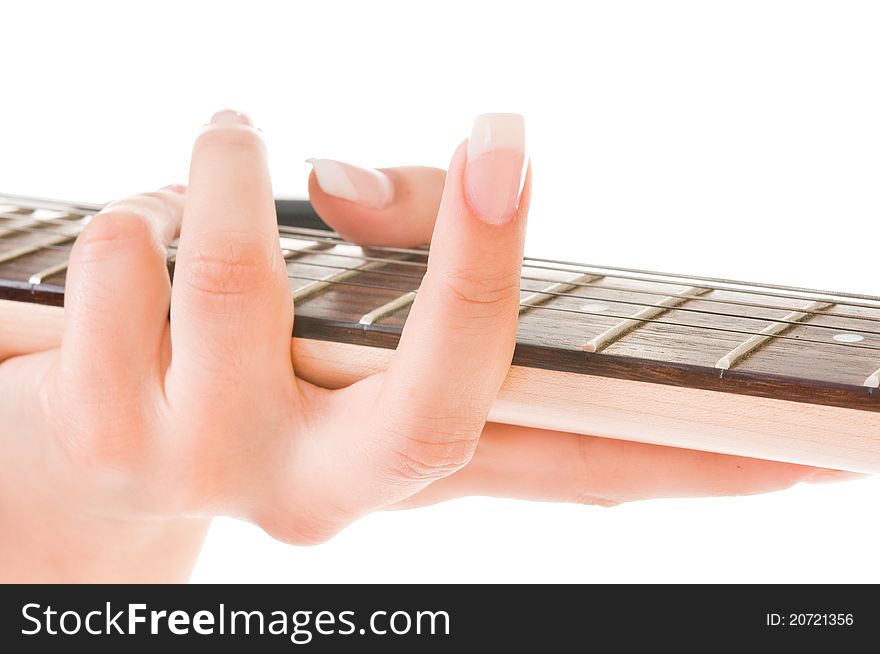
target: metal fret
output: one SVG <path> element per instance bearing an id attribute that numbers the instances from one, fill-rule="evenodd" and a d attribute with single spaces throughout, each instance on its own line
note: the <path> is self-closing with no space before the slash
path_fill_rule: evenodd
<path id="1" fill-rule="evenodd" d="M 806 318 L 811 316 L 815 312 L 825 310 L 835 305 L 833 303 L 825 302 L 813 302 L 784 316 L 782 320 L 787 322 L 777 322 L 767 326 L 722 357 L 714 366 L 719 369 L 725 370 L 730 368 L 761 347 L 769 340 L 776 336 L 784 333 Z"/>
<path id="2" fill-rule="evenodd" d="M 48 247 L 69 241 L 75 238 L 81 230 L 81 225 L 77 224 L 70 228 L 53 232 L 51 237 L 42 242 L 25 245 L 0 253 L 0 263 L 4 263 L 23 256 L 37 252 Z"/>
<path id="3" fill-rule="evenodd" d="M 290 260 L 309 253 L 321 252 L 331 249 L 336 246 L 331 244 L 319 242 L 311 243 L 304 246 L 294 246 L 289 243 L 292 239 L 280 238 L 282 249 L 282 255 L 285 260 Z"/>
<path id="4" fill-rule="evenodd" d="M 880 369 L 879 369 L 873 373 L 864 381 L 863 386 L 871 388 L 876 388 L 880 387 Z"/>
<path id="5" fill-rule="evenodd" d="M 332 248 L 334 246 L 323 243 L 314 243 L 306 246 L 294 249 L 288 248 L 282 248 L 282 254 L 285 260 L 290 260 L 302 255 L 312 252 L 318 252 Z M 43 280 L 66 270 L 69 262 L 65 260 L 44 269 L 32 275 L 29 279 L 29 283 L 34 284 L 40 284 Z M 170 264 L 176 262 L 176 250 L 168 255 L 166 262 Z M 2 229 L 0 231 L 0 238 L 3 234 Z"/>
<path id="6" fill-rule="evenodd" d="M 48 267 L 30 276 L 29 283 L 36 285 L 41 284 L 43 280 L 66 270 L 68 266 L 68 260 L 63 261 Z"/>
<path id="7" fill-rule="evenodd" d="M 519 312 L 522 314 L 549 301 L 559 294 L 565 293 L 579 287 L 597 280 L 601 278 L 601 275 L 585 274 L 581 274 L 569 280 L 555 283 L 540 291 L 533 292 L 521 299 Z"/>
<path id="8" fill-rule="evenodd" d="M 413 303 L 417 294 L 414 290 L 400 296 L 362 316 L 359 320 L 359 324 L 366 326 L 371 325 L 389 316 Z"/>
<path id="9" fill-rule="evenodd" d="M 646 321 L 661 315 L 691 299 L 701 296 L 711 291 L 713 289 L 694 287 L 689 287 L 676 294 L 665 298 L 654 305 L 643 309 L 630 318 L 624 320 L 593 338 L 581 347 L 585 352 L 598 352 L 617 341 L 630 332 L 638 328 Z"/>
<path id="10" fill-rule="evenodd" d="M 309 298 L 333 286 L 334 284 L 338 284 L 358 275 L 363 272 L 368 272 L 384 266 L 387 262 L 369 262 L 347 270 L 343 270 L 329 275 L 318 280 L 314 280 L 300 288 L 294 291 L 293 296 L 294 302 L 299 302 Z"/>
<path id="11" fill-rule="evenodd" d="M 35 219 L 28 219 L 24 220 L 20 219 L 15 219 L 19 221 L 13 224 L 13 226 L 5 227 L 0 227 L 0 238 L 12 235 L 22 234 L 22 229 L 30 229 L 39 226 L 40 221 Z"/>
<path id="12" fill-rule="evenodd" d="M 48 223 L 52 224 L 61 220 L 70 220 L 71 216 L 65 212 L 55 210 L 19 208 L 14 206 L 0 205 L 0 217 L 9 221 L 13 221 L 11 225 L 0 224 L 0 238 L 17 235 L 33 231 Z M 56 234 L 47 230 L 47 234 Z M 77 219 L 82 217 L 76 215 Z"/>

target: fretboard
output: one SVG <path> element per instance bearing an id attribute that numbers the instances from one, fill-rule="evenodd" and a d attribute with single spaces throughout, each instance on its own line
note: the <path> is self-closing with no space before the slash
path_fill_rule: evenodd
<path id="1" fill-rule="evenodd" d="M 526 257 L 523 263 L 519 329 L 515 365 L 875 411 L 880 410 L 880 298 L 862 295 Z M 279 236 L 296 308 L 295 337 L 394 349 L 427 266 L 427 248 L 360 248 L 325 228 L 305 201 L 278 201 Z M 0 299 L 62 306 L 68 255 L 76 236 L 100 206 L 0 195 Z M 173 272 L 175 245 L 169 249 L 169 270 Z"/>

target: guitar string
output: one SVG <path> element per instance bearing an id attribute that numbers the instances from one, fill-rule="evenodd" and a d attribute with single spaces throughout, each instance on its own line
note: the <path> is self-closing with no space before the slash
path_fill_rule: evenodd
<path id="1" fill-rule="evenodd" d="M 833 297 L 819 297 L 805 289 L 807 296 L 770 294 L 748 289 L 712 286 L 698 283 L 702 278 L 689 278 L 694 285 L 721 291 L 736 293 L 749 293 L 763 296 L 802 300 L 812 299 L 823 300 L 836 305 L 873 309 L 878 310 L 880 306 L 860 303 L 842 302 Z M 588 268 L 590 273 L 608 278 L 637 281 L 660 285 L 688 286 L 685 284 L 666 280 L 628 275 L 613 275 L 602 272 L 602 267 L 585 264 L 571 264 Z M 701 302 L 777 310 L 790 311 L 797 307 L 707 297 L 701 298 Z M 421 262 L 327 252 L 323 252 L 321 256 L 328 256 L 384 263 L 396 262 L 402 265 L 425 269 L 427 265 Z M 596 290 L 610 290 L 657 297 L 668 297 L 669 293 L 665 292 L 616 287 L 598 287 L 588 282 L 579 282 L 573 281 L 569 283 L 575 287 L 589 287 Z M 808 310 L 804 313 L 871 322 L 880 322 L 880 318 L 875 318 L 824 310 Z M 307 240 L 335 245 L 360 246 L 337 238 L 305 236 L 299 233 L 300 240 Z M 62 236 L 63 232 L 53 232 L 44 228 L 2 227 L 10 231 Z M 589 271 L 527 264 L 524 259 L 524 268 L 582 274 Z M 70 251 L 70 245 L 41 245 L 33 254 L 43 250 Z M 563 280 L 523 275 L 522 280 L 555 283 Z M 401 253 L 413 253 L 424 256 L 428 252 L 403 248 L 394 250 Z M 730 282 L 756 288 L 756 285 L 745 282 Z M 587 299 L 605 300 L 609 298 L 593 298 L 585 296 L 578 296 Z M 74 240 L 76 235 L 67 235 L 67 240 Z M 664 276 L 666 273 L 649 273 L 655 276 Z M 168 251 L 176 251 L 176 247 L 171 245 Z M 749 318 L 735 313 L 734 317 Z M 646 303 L 641 306 L 655 306 Z M 383 249 L 375 247 L 371 250 Z"/>
<path id="2" fill-rule="evenodd" d="M 760 316 L 752 316 L 682 307 L 664 307 L 653 304 L 603 297 L 579 295 L 542 290 L 519 289 L 520 291 L 553 297 L 599 301 L 649 308 L 659 307 L 668 312 L 676 311 L 778 323 L 838 331 L 853 332 L 880 336 L 878 332 L 846 326 L 825 325 Z M 380 272 L 316 262 L 297 260 L 293 264 L 333 269 L 343 271 L 359 272 L 395 276 L 421 280 L 422 275 L 414 275 L 384 270 Z M 394 259 L 377 258 L 326 252 L 316 252 L 314 256 L 334 256 L 362 261 L 373 261 L 385 264 L 414 264 L 424 269 L 424 264 Z M 800 311 L 798 307 L 781 307 L 770 304 L 767 308 L 817 315 L 842 317 L 869 322 L 875 322 L 878 320 L 867 317 L 816 311 Z M 8 229 L 48 235 L 64 235 L 73 240 L 75 235 L 36 228 L 19 228 Z M 569 312 L 637 320 L 638 318 L 618 316 L 614 314 L 569 310 Z M 606 287 L 592 287 L 592 290 L 608 291 L 637 292 L 630 289 Z M 523 280 L 529 280 L 564 284 L 570 282 L 543 278 L 531 278 L 524 276 Z M 666 323 L 698 329 L 719 329 L 701 325 L 696 325 L 685 323 Z M 534 310 L 545 310 L 558 308 L 541 305 L 522 305 Z M 59 246 L 43 246 L 38 249 L 58 249 L 69 253 L 69 247 Z M 756 307 L 761 305 L 716 300 L 717 303 L 734 304 Z M 308 278 L 289 274 L 290 278 L 309 279 L 313 281 L 332 281 L 319 278 Z M 413 289 L 395 289 L 375 285 L 370 287 L 391 290 L 399 290 L 403 293 L 409 292 Z M 587 287 L 589 283 L 572 283 L 573 286 Z M 759 335 L 758 333 L 733 330 L 737 333 Z M 833 344 L 861 347 L 845 343 L 836 342 Z M 669 293 L 652 293 L 668 297 Z M 695 301 L 708 301 L 703 298 L 694 298 Z M 345 241 L 338 244 L 352 245 Z M 664 283 L 654 280 L 647 280 L 656 283 Z M 825 341 L 814 341 L 820 343 Z"/>
<path id="3" fill-rule="evenodd" d="M 599 269 L 616 272 L 624 272 L 687 280 L 687 283 L 664 282 L 683 286 L 690 286 L 694 280 L 758 288 L 789 291 L 810 295 L 826 295 L 880 302 L 880 296 L 838 291 L 822 290 L 746 281 L 672 273 L 668 273 L 638 269 L 536 257 L 526 256 L 523 258 L 524 266 L 542 268 L 525 262 L 532 261 L 569 267 L 565 268 L 554 267 L 546 269 L 558 271 L 579 272 L 570 270 L 570 267 Z M 309 240 L 326 239 L 334 239 L 336 243 L 344 245 L 356 245 L 345 240 L 335 232 L 306 228 L 297 228 L 281 225 L 278 230 L 286 234 L 307 234 Z M 396 253 L 424 256 L 428 254 L 428 249 L 402 248 L 376 245 L 373 249 Z M 870 308 L 878 308 L 874 305 L 866 305 Z M 641 279 L 634 277 L 625 277 L 629 279 Z M 794 299 L 801 299 L 798 295 Z M 782 295 L 778 297 L 790 297 Z"/>
<path id="4" fill-rule="evenodd" d="M 875 336 L 880 332 L 844 325 L 811 323 L 761 315 L 748 315 L 678 306 L 680 307 L 663 307 L 668 312 L 681 312 L 792 325 L 841 332 L 857 333 Z M 613 304 L 652 308 L 657 307 L 657 304 L 592 295 L 581 295 L 568 292 L 558 292 L 546 290 L 520 288 L 522 292 L 547 296 L 548 301 L 554 297 L 583 300 L 608 302 Z M 421 280 L 423 275 L 413 275 L 389 270 L 375 271 L 364 271 L 354 267 L 341 266 L 315 261 L 297 260 L 290 263 L 297 265 L 336 270 L 343 272 L 348 271 Z M 396 263 L 408 264 L 413 262 L 365 257 L 328 252 L 315 252 L 314 257 L 333 256 L 361 261 L 373 261 L 391 265 Z M 841 317 L 868 322 L 880 322 L 880 320 L 848 314 L 835 314 L 827 312 L 801 311 L 808 314 Z M 601 291 L 632 292 L 618 287 L 594 287 L 590 290 Z M 568 283 L 564 281 L 523 276 L 523 280 L 534 281 Z M 797 311 L 798 307 L 785 307 L 773 306 L 772 308 L 788 312 Z M 572 283 L 572 286 L 589 287 L 589 283 Z M 534 310 L 540 310 L 542 305 L 528 305 Z M 668 293 L 653 293 L 665 297 L 669 297 Z M 759 305 L 740 303 L 754 308 Z M 694 301 L 705 301 L 705 298 L 694 298 Z M 30 230 L 41 233 L 46 230 Z M 70 248 L 60 248 L 68 252 Z"/>
<path id="5" fill-rule="evenodd" d="M 778 323 L 837 331 L 852 332 L 878 336 L 878 332 L 860 328 L 838 325 L 826 325 L 761 316 L 752 316 L 684 307 L 661 307 L 669 312 L 676 311 Z M 519 289 L 525 292 L 554 297 L 589 300 L 649 308 L 657 307 L 659 305 L 604 297 L 579 295 L 542 290 Z M 327 252 L 319 252 L 314 256 L 336 256 L 342 258 L 377 262 L 385 264 L 411 264 L 422 265 L 415 262 L 392 259 L 383 259 Z M 298 260 L 295 264 L 346 271 L 369 273 L 358 268 L 335 266 L 331 264 Z M 799 311 L 807 314 L 844 317 L 867 322 L 878 321 L 867 317 L 812 311 Z M 422 276 L 383 270 L 380 274 L 421 280 Z M 595 287 L 591 290 L 631 292 L 631 290 L 614 287 Z M 45 229 L 13 228 L 36 233 L 44 234 L 53 233 Z M 546 282 L 559 282 L 560 280 L 541 278 L 531 278 L 524 276 L 523 279 Z M 798 307 L 779 307 L 772 304 L 769 308 L 790 311 L 797 311 Z M 552 308 L 541 305 L 529 304 L 532 311 Z M 674 323 L 695 328 L 705 328 L 705 326 L 680 323 Z M 585 287 L 590 284 L 572 282 L 573 286 Z M 69 252 L 69 248 L 59 246 L 58 248 Z M 669 298 L 668 293 L 655 293 Z M 707 301 L 702 298 L 693 298 L 697 301 Z M 759 306 L 746 303 L 737 303 L 749 306 Z M 601 315 L 612 316 L 604 311 Z M 589 312 L 580 312 L 589 316 Z"/>
<path id="6" fill-rule="evenodd" d="M 876 351 L 880 351 L 880 347 L 833 341 L 824 341 L 780 334 L 767 334 L 749 331 L 689 324 L 653 319 L 594 312 L 540 305 L 520 304 L 519 306 L 537 310 L 540 309 L 582 315 L 600 316 L 617 318 L 621 320 L 632 320 L 641 323 L 654 323 L 701 330 L 739 334 L 749 336 L 760 336 L 770 339 L 792 340 L 797 342 Z M 344 280 L 334 280 L 317 277 L 295 275 L 290 278 L 313 282 L 318 282 L 343 286 L 351 286 L 377 290 L 385 290 L 397 292 L 402 294 L 411 292 L 417 294 L 418 290 L 404 289 L 382 285 L 366 284 Z M 374 325 L 358 325 L 364 329 L 372 329 Z"/>
<path id="7" fill-rule="evenodd" d="M 581 263 L 531 257 L 524 257 L 523 262 L 524 267 L 555 272 L 588 273 L 598 270 L 605 277 L 679 286 L 698 286 L 715 290 L 799 300 L 809 299 L 822 300 L 839 305 L 873 309 L 880 309 L 879 305 L 850 302 L 840 302 L 835 298 L 863 299 L 880 303 L 880 297 L 834 291 L 825 291 L 707 277 L 702 277 Z M 278 232 L 294 236 L 307 236 L 306 240 L 328 244 L 358 246 L 342 239 L 338 235 L 321 230 L 280 226 Z M 427 257 L 428 250 L 422 249 L 372 246 L 370 250 Z M 762 289 L 786 289 L 800 294 L 769 292 Z M 659 279 L 655 277 L 686 279 L 689 283 Z M 712 282 L 736 286 L 734 289 L 705 283 Z M 419 262 L 404 262 L 410 265 L 425 268 L 426 264 Z M 608 271 L 634 273 L 629 275 L 609 274 Z M 554 264 L 550 266 L 530 263 L 532 261 Z M 388 261 L 389 260 L 364 257 L 364 260 Z M 743 306 L 762 306 L 744 302 Z M 763 306 L 769 308 L 787 309 L 786 307 Z M 12 214 L 18 219 L 22 219 L 22 214 Z M 71 225 L 76 223 L 62 221 L 61 224 Z M 535 281 L 557 281 L 535 278 Z M 42 233 L 53 234 L 47 230 L 38 230 Z M 58 219 L 48 219 L 41 222 L 50 222 Z M 838 316 L 861 319 L 857 316 Z M 715 302 L 727 303 L 716 298 Z M 649 293 L 664 296 L 669 294 Z M 634 276 L 639 274 L 653 277 Z M 0 217 L 8 217 L 1 212 Z M 28 228 L 19 228 L 26 232 Z M 814 312 L 830 315 L 823 312 Z"/>
<path id="8" fill-rule="evenodd" d="M 560 272 L 598 274 L 607 277 L 686 287 L 697 286 L 713 290 L 726 291 L 780 298 L 803 300 L 807 299 L 822 300 L 841 305 L 873 309 L 880 309 L 880 305 L 838 301 L 834 298 L 849 298 L 862 299 L 880 303 L 880 297 L 843 292 L 814 290 L 802 288 L 778 286 L 750 282 L 674 274 L 581 263 L 531 257 L 523 257 L 523 267 Z M 341 245 L 360 246 L 337 237 L 315 236 L 310 235 L 321 230 L 303 229 L 302 233 L 310 240 Z M 366 248 L 378 251 L 427 257 L 428 251 L 409 248 L 398 248 L 377 246 Z M 802 295 L 796 295 L 758 290 L 760 288 L 773 288 L 789 289 Z M 619 272 L 626 272 L 630 270 L 653 276 L 649 277 L 630 275 L 610 274 L 606 271 Z M 655 277 L 669 277 L 688 280 L 688 283 L 657 279 Z M 714 286 L 703 282 L 713 282 L 729 284 L 738 288 Z M 556 263 L 556 266 L 527 263 L 531 261 Z M 412 262 L 416 265 L 426 267 L 424 263 Z M 284 232 L 290 236 L 293 232 Z M 562 265 L 569 267 L 563 268 L 557 266 Z"/>
<path id="9" fill-rule="evenodd" d="M 880 303 L 880 296 L 873 296 L 848 292 L 823 290 L 781 285 L 711 277 L 704 277 L 673 273 L 662 273 L 641 269 L 601 265 L 585 264 L 578 262 L 526 256 L 523 262 L 528 261 L 581 268 L 586 267 L 618 272 L 653 275 L 686 280 L 728 284 L 794 292 L 809 295 L 827 295 L 852 299 L 863 299 Z M 44 199 L 10 195 L 0 195 L 0 201 L 4 200 L 14 206 L 34 211 L 43 208 L 60 213 L 86 218 L 100 211 L 102 205 L 92 204 L 84 205 Z M 290 232 L 309 233 L 324 239 L 328 238 L 328 232 L 319 229 L 297 228 L 279 224 L 279 232 Z M 378 247 L 372 248 L 388 252 L 422 255 L 427 255 L 427 249 Z M 28 214 L 13 213 L 11 217 L 24 220 Z M 329 232 L 341 244 L 346 243 L 337 233 Z M 854 306 L 863 306 L 867 308 L 877 308 L 872 305 L 851 304 Z M 42 222 L 58 221 L 58 218 L 50 218 Z M 803 298 L 780 295 L 777 297 L 789 297 L 794 300 Z M 10 212 L 0 212 L 0 216 L 7 217 Z M 773 295 L 757 291 L 751 291 L 756 294 Z M 559 268 L 550 268 L 557 271 L 566 270 Z M 679 285 L 690 286 L 694 284 L 688 283 Z"/>
<path id="10" fill-rule="evenodd" d="M 819 298 L 820 294 L 837 298 L 861 299 L 880 303 L 880 297 L 840 291 L 829 291 L 755 282 L 745 282 L 737 280 L 712 277 L 703 277 L 673 273 L 663 273 L 635 268 L 627 268 L 525 256 L 523 260 L 524 267 L 561 272 L 585 273 L 584 268 L 605 271 L 603 276 L 667 284 L 677 286 L 692 286 L 697 285 L 715 290 L 733 290 L 743 293 L 791 299 L 820 299 L 834 302 L 832 298 Z M 308 235 L 308 240 L 329 244 L 358 246 L 343 239 L 336 233 L 323 230 L 279 225 L 279 233 L 296 236 Z M 429 250 L 416 248 L 399 248 L 384 246 L 372 246 L 370 250 L 419 256 L 427 256 Z M 54 217 L 40 221 L 66 225 L 75 224 L 80 221 L 65 221 Z M 837 303 L 871 309 L 880 308 L 872 304 L 835 302 Z M 28 216 L 25 214 L 10 214 L 6 212 L 0 212 L 0 216 L 22 220 Z M 790 291 L 801 295 L 783 294 L 752 290 L 758 288 L 772 290 Z M 609 271 L 652 276 L 649 278 L 607 274 Z M 738 286 L 736 289 L 710 286 L 704 282 Z M 688 283 L 654 279 L 657 277 L 687 280 Z M 408 262 L 412 265 L 426 266 L 418 262 Z M 542 267 L 541 263 L 553 265 Z M 534 264 L 526 262 L 539 262 Z"/>

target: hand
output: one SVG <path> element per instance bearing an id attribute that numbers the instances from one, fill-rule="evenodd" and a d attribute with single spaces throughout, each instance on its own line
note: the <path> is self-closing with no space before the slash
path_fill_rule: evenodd
<path id="1" fill-rule="evenodd" d="M 15 563 L 2 571 L 5 577 L 91 580 L 181 578 L 195 556 L 209 516 L 230 515 L 254 522 L 280 540 L 304 544 L 322 542 L 363 514 L 402 501 L 469 462 L 512 356 L 519 301 L 519 274 L 529 194 L 521 118 L 507 114 L 478 118 L 473 139 L 456 149 L 435 228 L 432 260 L 389 370 L 336 392 L 297 379 L 289 354 L 294 309 L 280 246 L 262 136 L 241 113 L 218 112 L 195 142 L 187 190 L 171 188 L 112 203 L 89 222 L 72 249 L 67 279 L 64 334 L 59 348 L 6 360 L 0 367 L 0 419 L 5 457 L 0 498 L 4 525 L 2 560 Z M 165 266 L 167 245 L 179 233 L 173 292 Z M 172 549 L 178 559 L 161 572 L 146 562 Z"/>
<path id="2" fill-rule="evenodd" d="M 289 357 L 293 307 L 278 239 L 262 137 L 240 113 L 220 112 L 195 143 L 188 189 L 170 188 L 113 203 L 92 220 L 73 248 L 67 282 L 65 329 L 60 347 L 0 363 L 0 421 L 4 455 L 0 494 L 2 576 L 11 580 L 180 580 L 188 576 L 211 515 L 230 515 L 254 522 L 276 537 L 291 543 L 320 543 L 368 511 L 429 503 L 470 493 L 605 504 L 651 496 L 756 492 L 785 487 L 817 472 L 803 467 L 496 425 L 483 426 L 490 406 L 508 369 L 514 343 L 519 297 L 519 272 L 530 185 L 523 168 L 521 121 L 512 117 L 483 118 L 475 125 L 479 137 L 455 151 L 448 176 L 431 169 L 395 169 L 381 173 L 358 171 L 338 180 L 333 198 L 311 181 L 312 200 L 323 216 L 344 234 L 366 243 L 405 244 L 433 239 L 429 268 L 390 369 L 344 389 L 329 392 L 297 378 Z M 165 268 L 166 247 L 180 233 L 173 292 Z M 332 190 L 327 161 L 315 164 Z"/>

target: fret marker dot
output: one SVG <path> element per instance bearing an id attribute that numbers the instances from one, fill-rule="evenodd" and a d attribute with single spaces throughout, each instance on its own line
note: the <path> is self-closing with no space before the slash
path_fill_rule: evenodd
<path id="1" fill-rule="evenodd" d="M 841 333 L 833 336 L 833 339 L 838 342 L 845 343 L 855 343 L 864 340 L 864 338 L 862 335 L 851 333 Z"/>
<path id="2" fill-rule="evenodd" d="M 597 303 L 588 303 L 581 306 L 580 309 L 585 312 L 592 313 L 596 313 L 605 311 L 609 308 L 606 304 L 595 302 Z"/>

